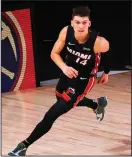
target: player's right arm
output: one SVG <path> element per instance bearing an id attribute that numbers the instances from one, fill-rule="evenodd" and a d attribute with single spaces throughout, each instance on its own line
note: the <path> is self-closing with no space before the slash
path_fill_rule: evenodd
<path id="1" fill-rule="evenodd" d="M 51 53 L 50 57 L 51 55 L 51 58 L 55 63 L 63 72 L 64 74 L 70 78 L 76 77 L 78 75 L 78 71 L 73 68 L 66 65 L 63 60 L 61 56 L 60 55 L 61 52 L 64 47 L 66 42 L 67 26 L 63 28 L 60 33 L 59 36 L 52 49 Z"/>

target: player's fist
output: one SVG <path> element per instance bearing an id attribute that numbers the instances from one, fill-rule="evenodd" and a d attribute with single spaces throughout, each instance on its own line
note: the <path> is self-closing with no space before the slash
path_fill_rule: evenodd
<path id="1" fill-rule="evenodd" d="M 78 71 L 75 69 L 66 65 L 62 70 L 65 75 L 70 78 L 74 78 L 72 77 L 76 78 L 78 75 Z"/>
<path id="2" fill-rule="evenodd" d="M 103 73 L 99 80 L 98 81 L 99 84 L 104 84 L 108 82 L 108 74 Z"/>

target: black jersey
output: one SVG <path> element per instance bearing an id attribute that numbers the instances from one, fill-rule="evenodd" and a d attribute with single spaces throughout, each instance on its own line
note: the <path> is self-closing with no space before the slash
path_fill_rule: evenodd
<path id="1" fill-rule="evenodd" d="M 74 36 L 74 32 L 73 27 L 69 25 L 68 27 L 66 39 L 66 53 L 65 62 L 68 66 L 72 66 L 74 68 L 79 71 L 79 75 L 85 77 L 92 73 L 92 74 L 96 74 L 98 70 L 98 66 L 100 63 L 100 57 L 101 57 L 100 53 L 97 53 L 95 54 L 93 49 L 96 38 L 98 34 L 96 31 L 91 31 L 90 29 L 90 34 L 89 38 L 85 43 L 81 44 L 78 43 Z"/>

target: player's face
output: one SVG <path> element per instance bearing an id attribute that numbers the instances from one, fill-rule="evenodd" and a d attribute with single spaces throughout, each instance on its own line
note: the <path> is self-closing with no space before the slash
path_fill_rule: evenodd
<path id="1" fill-rule="evenodd" d="M 91 25 L 91 22 L 87 16 L 86 17 L 74 16 L 71 22 L 72 27 L 73 25 L 74 30 L 77 35 L 82 36 L 86 34 L 87 34 L 88 30 L 88 29 Z"/>

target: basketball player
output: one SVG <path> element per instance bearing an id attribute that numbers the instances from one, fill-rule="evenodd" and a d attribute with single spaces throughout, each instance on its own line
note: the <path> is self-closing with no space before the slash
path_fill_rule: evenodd
<path id="1" fill-rule="evenodd" d="M 90 16 L 90 11 L 88 7 L 84 6 L 80 6 L 73 9 L 72 19 L 71 21 L 71 25 L 64 27 L 61 31 L 58 38 L 53 47 L 51 54 L 51 58 L 62 71 L 63 72 L 60 77 L 60 79 L 56 87 L 56 94 L 57 100 L 55 104 L 47 111 L 44 117 L 41 122 L 37 124 L 35 128 L 28 138 L 18 144 L 16 148 L 11 152 L 8 153 L 8 156 L 24 156 L 28 147 L 36 141 L 50 130 L 54 122 L 58 117 L 67 112 L 73 108 L 77 106 L 87 106 L 88 108 L 92 108 L 96 115 L 96 118 L 102 121 L 104 117 L 105 108 L 107 104 L 107 97 L 101 97 L 94 100 L 84 97 L 91 90 L 94 85 L 96 81 L 96 75 L 98 71 L 98 67 L 100 63 L 101 54 L 106 53 L 109 49 L 109 42 L 105 38 L 98 35 L 98 33 L 89 29 L 91 25 Z M 107 69 L 102 75 L 98 83 L 104 84 L 108 81 L 108 77 L 109 69 Z M 65 46 L 66 50 L 66 56 L 64 62 L 60 54 Z"/>

